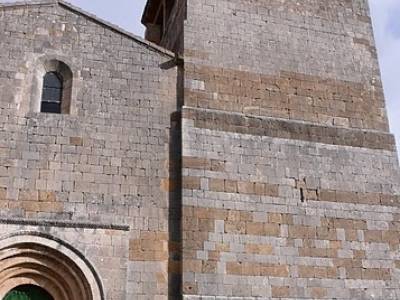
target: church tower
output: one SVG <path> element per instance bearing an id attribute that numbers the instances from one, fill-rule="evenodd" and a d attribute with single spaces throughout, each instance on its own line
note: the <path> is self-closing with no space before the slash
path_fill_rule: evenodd
<path id="1" fill-rule="evenodd" d="M 179 54 L 184 60 L 182 81 L 184 98 L 181 108 L 182 168 L 182 221 L 181 225 L 182 271 L 182 291 L 184 299 L 395 299 L 400 298 L 399 241 L 400 220 L 399 171 L 394 138 L 389 131 L 382 86 L 367 0 L 253 0 L 181 0 L 171 1 L 149 0 L 143 18 L 148 39 Z"/>

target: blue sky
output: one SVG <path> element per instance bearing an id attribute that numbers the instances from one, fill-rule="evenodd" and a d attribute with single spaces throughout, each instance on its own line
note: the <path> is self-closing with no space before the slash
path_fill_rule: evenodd
<path id="1" fill-rule="evenodd" d="M 385 92 L 387 107 L 392 132 L 395 133 L 399 151 L 400 149 L 400 0 L 370 0 L 371 12 L 373 19 L 374 29 L 381 69 L 383 83 Z"/>
<path id="2" fill-rule="evenodd" d="M 372 14 L 375 34 L 378 50 L 380 64 L 390 122 L 391 126 L 391 130 L 396 136 L 399 147 L 400 145 L 400 0 L 369 0 Z M 118 0 L 114 1 L 106 0 L 68 0 L 73 4 L 97 15 L 102 18 L 138 35 L 143 35 L 143 28 L 140 23 L 141 16 L 146 0 Z"/>

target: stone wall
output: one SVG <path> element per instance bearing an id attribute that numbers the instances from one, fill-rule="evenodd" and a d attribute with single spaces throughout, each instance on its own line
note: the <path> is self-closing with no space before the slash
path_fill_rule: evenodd
<path id="1" fill-rule="evenodd" d="M 40 221 L 35 230 L 49 232 L 65 240 L 81 250 L 94 265 L 105 285 L 106 299 L 167 299 L 168 287 L 169 165 L 169 148 L 171 115 L 176 109 L 176 67 L 167 64 L 173 59 L 173 54 L 149 44 L 62 2 L 50 1 L 37 1 L 29 4 L 7 5 L 0 6 L 0 166 L 0 216 L 4 223 L 19 223 L 13 227 L 2 227 L 2 234 L 28 228 L 24 223 L 31 220 Z M 72 97 L 70 114 L 46 114 L 34 109 L 39 100 L 33 91 L 41 88 L 38 84 L 43 63 L 53 59 L 62 61 L 70 67 L 73 73 Z M 124 235 L 124 246 L 115 250 L 110 246 L 112 231 L 102 230 L 87 230 L 84 234 L 78 230 L 64 230 L 62 226 L 42 225 L 42 221 L 70 222 L 103 228 L 126 226 L 131 229 Z M 86 244 L 96 239 L 95 247 Z"/>
<path id="2" fill-rule="evenodd" d="M 182 115 L 182 227 L 183 271 L 182 288 L 185 299 L 394 299 L 400 298 L 398 253 L 400 249 L 399 234 L 400 177 L 394 139 L 389 132 L 367 0 L 335 1 L 286 1 L 264 0 L 202 1 L 188 0 L 184 45 L 185 67 L 185 94 Z"/>
<path id="3" fill-rule="evenodd" d="M 189 108 L 183 109 L 183 175 L 183 292 L 186 299 L 391 299 L 400 298 L 399 272 L 400 193 L 398 161 L 393 142 L 379 143 L 379 136 L 373 137 L 374 145 L 355 146 L 356 138 L 338 141 L 347 134 L 328 136 L 323 141 L 318 134 L 311 135 L 307 123 L 279 127 L 280 136 L 259 132 L 271 126 L 271 120 Z M 247 126 L 257 121 L 268 126 Z"/>
<path id="4" fill-rule="evenodd" d="M 385 110 L 383 93 L 373 36 L 367 0 L 323 0 L 309 0 L 298 2 L 290 0 L 258 0 L 254 1 L 242 0 L 201 1 L 195 0 L 187 0 L 187 19 L 185 23 L 185 105 L 194 107 L 232 111 L 253 115 L 269 116 L 343 127 L 388 130 L 388 124 Z"/>
<path id="5" fill-rule="evenodd" d="M 174 54 L 131 35 L 61 1 L 41 1 L 0 6 L 0 227 L 3 237 L 24 232 L 48 235 L 61 240 L 83 253 L 97 271 L 105 289 L 105 299 L 177 299 L 182 291 L 184 299 L 400 299 L 400 250 L 399 169 L 393 136 L 389 134 L 383 96 L 366 0 L 304 1 L 300 3 L 287 0 L 200 0 L 178 1 L 163 45 L 184 55 L 186 66 L 178 71 Z M 45 114 L 39 112 L 41 81 L 47 61 L 64 61 L 73 73 L 69 114 Z"/>

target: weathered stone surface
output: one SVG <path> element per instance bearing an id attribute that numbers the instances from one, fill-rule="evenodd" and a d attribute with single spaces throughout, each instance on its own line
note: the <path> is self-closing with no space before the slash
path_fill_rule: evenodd
<path id="1" fill-rule="evenodd" d="M 189 176 L 197 176 L 201 182 L 206 180 L 210 183 L 197 189 L 185 189 L 183 199 L 184 263 L 187 259 L 193 264 L 216 262 L 220 267 L 206 272 L 201 269 L 184 268 L 184 285 L 197 287 L 188 293 L 213 296 L 214 291 L 230 300 L 240 296 L 259 299 L 250 292 L 258 289 L 261 299 L 279 297 L 294 299 L 302 298 L 314 299 L 334 297 L 337 286 L 342 286 L 341 297 L 345 299 L 373 299 L 373 287 L 386 281 L 390 288 L 382 286 L 378 288 L 381 298 L 396 299 L 392 294 L 398 291 L 396 256 L 399 246 L 398 208 L 399 173 L 396 153 L 392 151 L 321 143 L 235 132 L 229 126 L 218 129 L 207 122 L 209 130 L 199 125 L 194 117 L 183 121 L 183 157 L 196 157 L 196 161 L 224 160 L 225 170 L 221 172 L 208 170 L 208 165 L 203 165 L 203 173 L 199 172 L 200 166 L 185 165 L 183 171 Z M 276 187 L 273 194 L 256 193 L 256 183 L 266 183 L 270 186 Z M 237 182 L 238 189 L 226 189 L 226 182 Z M 197 225 L 214 221 L 219 227 L 201 227 Z M 228 169 L 229 164 L 238 168 Z M 270 290 L 263 290 L 267 284 Z"/>
<path id="2" fill-rule="evenodd" d="M 301 1 L 283 0 L 203 0 L 149 1 L 143 20 L 149 24 L 147 36 L 178 55 L 134 36 L 60 1 L 37 0 L 32 2 L 0 5 L 0 249 L 8 239 L 47 238 L 47 246 L 66 245 L 92 268 L 107 300 L 146 299 L 228 300 L 295 299 L 399 299 L 400 174 L 393 136 L 389 133 L 367 2 L 363 0 L 307 0 Z M 69 102 L 63 104 L 63 114 L 40 113 L 42 76 L 62 61 L 73 73 L 66 83 Z"/>
<path id="3" fill-rule="evenodd" d="M 161 70 L 160 65 L 173 59 L 173 55 L 132 36 L 109 27 L 61 2 L 53 1 L 0 5 L 0 129 L 1 142 L 0 167 L 0 216 L 7 225 L 1 226 L 1 235 L 5 236 L 28 230 L 47 232 L 79 249 L 94 265 L 105 288 L 105 299 L 166 299 L 168 292 L 168 263 L 169 257 L 168 240 L 169 213 L 168 190 L 162 189 L 162 182 L 169 179 L 169 142 L 170 118 L 176 107 L 176 67 Z M 72 96 L 70 114 L 41 114 L 32 103 L 40 100 L 31 93 L 37 72 L 47 60 L 61 60 L 73 71 Z M 80 221 L 116 229 L 78 229 Z M 76 223 L 76 229 L 63 227 L 61 220 Z M 46 220 L 34 228 L 26 221 Z M 121 225 L 129 227 L 129 231 L 118 231 Z M 17 226 L 15 220 L 22 220 Z"/>
<path id="4" fill-rule="evenodd" d="M 300 3 L 289 0 L 255 1 L 237 0 L 205 1 L 187 0 L 187 8 L 184 35 L 185 79 L 185 105 L 193 107 L 222 110 L 256 116 L 266 116 L 305 121 L 338 127 L 388 130 L 388 124 L 385 112 L 384 98 L 367 1 L 317 0 L 307 0 Z"/>
<path id="5" fill-rule="evenodd" d="M 248 1 L 238 0 L 204 1 L 188 0 L 184 39 L 185 74 L 183 118 L 183 175 L 207 184 L 191 189 L 183 188 L 183 299 L 395 299 L 399 293 L 396 258 L 399 249 L 397 225 L 399 202 L 399 169 L 393 136 L 389 134 L 367 1 Z M 220 170 L 212 170 L 209 163 L 213 160 L 222 162 Z M 213 269 L 203 270 L 200 266 L 211 263 L 218 265 Z M 212 223 L 216 226 L 204 227 L 199 224 Z"/>

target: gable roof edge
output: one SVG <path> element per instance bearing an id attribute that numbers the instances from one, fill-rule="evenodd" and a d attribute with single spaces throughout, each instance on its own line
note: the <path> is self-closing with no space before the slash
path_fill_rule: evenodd
<path id="1" fill-rule="evenodd" d="M 2 8 L 24 6 L 44 5 L 48 5 L 57 4 L 76 13 L 80 14 L 103 26 L 107 27 L 111 30 L 123 35 L 148 48 L 159 53 L 167 56 L 173 58 L 176 56 L 173 52 L 157 45 L 142 38 L 120 27 L 97 16 L 69 3 L 69 2 L 62 0 L 34 0 L 32 1 L 28 1 L 2 2 L 0 0 L 0 9 Z"/>

